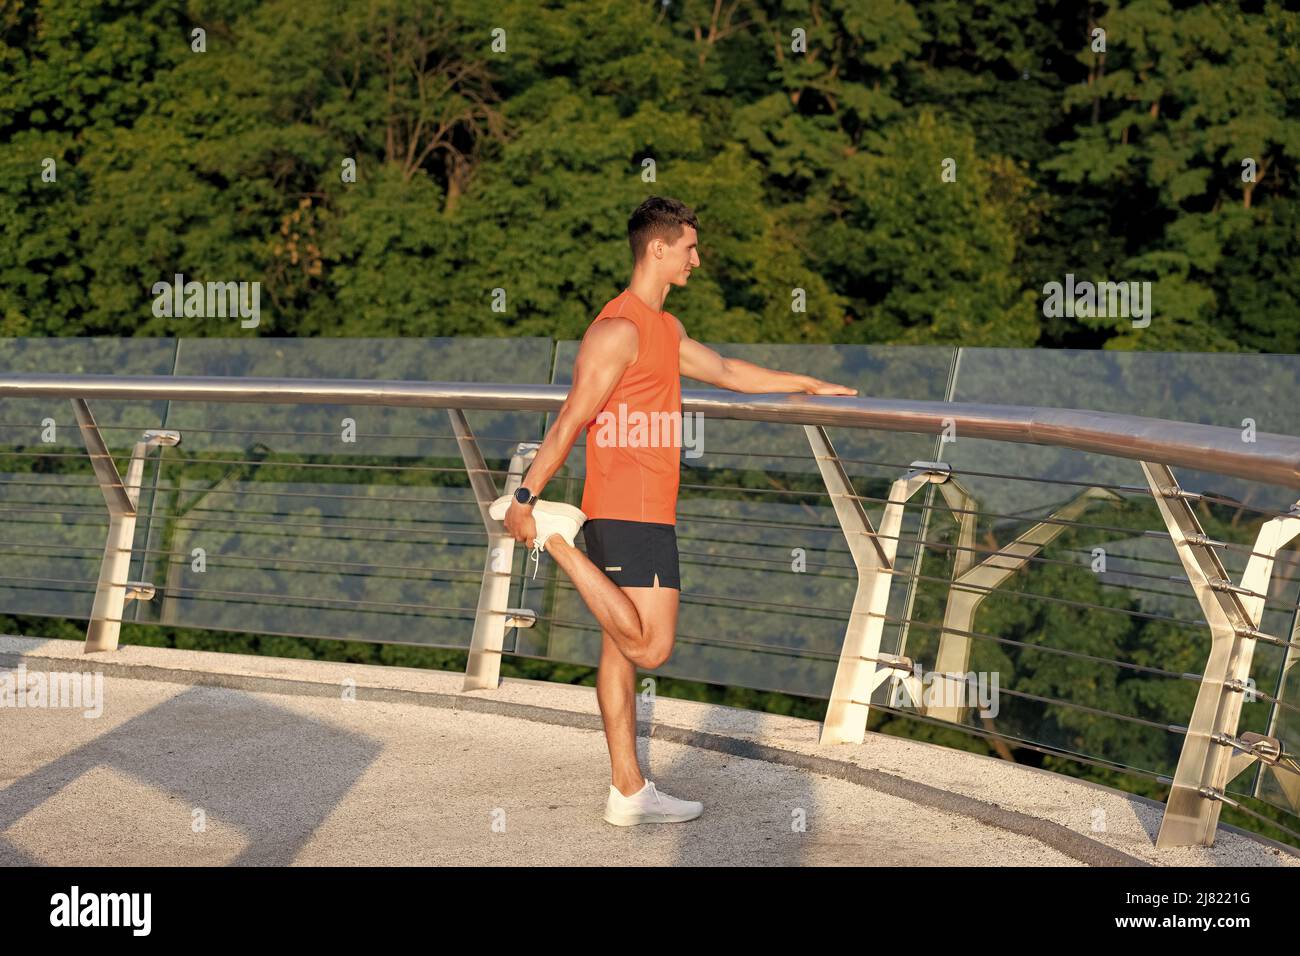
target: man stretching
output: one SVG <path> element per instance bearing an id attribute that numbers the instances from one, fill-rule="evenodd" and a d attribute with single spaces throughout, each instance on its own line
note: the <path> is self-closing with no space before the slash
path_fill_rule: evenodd
<path id="1" fill-rule="evenodd" d="M 721 356 L 688 336 L 681 322 L 662 307 L 671 286 L 686 286 L 691 270 L 699 266 L 696 217 L 688 207 L 675 199 L 650 197 L 632 213 L 627 227 L 634 263 L 629 286 L 603 307 L 582 338 L 569 394 L 514 496 L 503 496 L 491 505 L 490 516 L 503 520 L 508 534 L 533 548 L 534 559 L 545 548 L 571 580 L 603 630 L 597 692 L 613 773 L 604 819 L 614 825 L 687 821 L 702 814 L 703 804 L 662 794 L 641 773 L 635 749 L 635 668 L 655 669 L 669 658 L 674 644 L 680 591 L 675 515 L 680 473 L 680 444 L 608 441 L 595 420 L 630 421 L 639 411 L 649 423 L 681 418 L 680 375 L 732 390 L 749 393 L 803 392 L 822 395 L 856 395 L 858 390 Z M 581 508 L 538 499 L 543 488 L 563 464 L 579 432 L 586 427 L 587 466 Z M 583 530 L 586 554 L 573 544 L 579 527 Z"/>

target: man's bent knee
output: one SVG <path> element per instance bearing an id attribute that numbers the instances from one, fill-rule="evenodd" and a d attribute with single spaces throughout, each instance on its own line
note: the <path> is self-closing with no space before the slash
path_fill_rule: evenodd
<path id="1" fill-rule="evenodd" d="M 673 647 L 673 640 L 665 641 L 656 641 L 649 643 L 639 656 L 643 659 L 637 665 L 647 669 L 654 669 L 665 663 L 671 655 Z"/>
<path id="2" fill-rule="evenodd" d="M 652 669 L 661 666 L 671 655 L 674 642 L 678 591 L 674 589 L 654 588 L 623 588 L 625 592 L 637 608 L 641 624 L 640 633 L 628 635 L 631 651 L 626 657 L 641 668 Z"/>

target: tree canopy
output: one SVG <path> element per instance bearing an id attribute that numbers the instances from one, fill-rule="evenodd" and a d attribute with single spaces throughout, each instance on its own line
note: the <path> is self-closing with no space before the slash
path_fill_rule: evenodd
<path id="1" fill-rule="evenodd" d="M 512 0 L 486 5 L 463 0 L 235 0 L 52 0 L 0 3 L 0 223 L 0 335 L 576 336 L 627 280 L 626 216 L 647 194 L 675 195 L 697 210 L 703 266 L 673 305 L 695 338 L 720 342 L 897 343 L 1300 352 L 1300 214 L 1294 181 L 1300 149 L 1300 15 L 1275 2 L 1229 4 L 1154 0 L 1076 5 L 1024 0 L 988 5 L 946 0 Z M 230 319 L 153 315 L 151 286 L 178 273 L 202 281 L 260 281 L 263 323 L 249 332 Z M 1123 316 L 1046 316 L 1043 286 L 1069 274 L 1092 281 L 1152 283 L 1152 322 L 1143 328 Z"/>

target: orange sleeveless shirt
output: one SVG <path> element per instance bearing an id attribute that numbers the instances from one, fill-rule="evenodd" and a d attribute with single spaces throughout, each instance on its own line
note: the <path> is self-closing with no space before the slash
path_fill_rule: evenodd
<path id="1" fill-rule="evenodd" d="M 623 292 L 605 305 L 594 322 L 617 316 L 633 321 L 638 331 L 637 358 L 625 370 L 606 403 L 586 426 L 586 473 L 581 509 L 589 518 L 608 518 L 675 525 L 682 439 L 680 368 L 680 333 L 674 315 L 655 311 L 629 290 Z"/>

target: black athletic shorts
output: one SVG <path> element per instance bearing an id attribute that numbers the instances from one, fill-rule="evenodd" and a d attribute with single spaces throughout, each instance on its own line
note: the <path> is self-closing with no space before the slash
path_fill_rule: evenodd
<path id="1" fill-rule="evenodd" d="M 586 520 L 582 529 L 588 558 L 616 584 L 622 587 L 652 587 L 656 586 L 680 590 L 679 562 L 675 525 L 605 518 L 595 518 Z"/>

